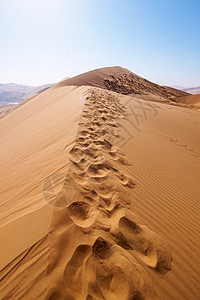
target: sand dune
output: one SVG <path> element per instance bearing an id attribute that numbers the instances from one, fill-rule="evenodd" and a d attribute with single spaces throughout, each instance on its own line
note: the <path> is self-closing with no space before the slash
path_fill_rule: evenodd
<path id="1" fill-rule="evenodd" d="M 199 94 L 200 92 L 200 86 L 196 87 L 186 88 L 182 90 L 191 94 Z"/>
<path id="2" fill-rule="evenodd" d="M 1 211 L 0 215 L 1 263 L 1 299 L 145 299 L 199 299 L 199 233 L 200 229 L 199 202 L 199 148 L 199 111 L 167 104 L 149 102 L 133 96 L 120 94 L 97 87 L 85 86 L 68 86 L 62 82 L 28 102 L 1 119 Z"/>
<path id="3" fill-rule="evenodd" d="M 8 112 L 12 110 L 15 105 L 0 104 L 0 118 L 1 118 L 7 114 L 8 114 Z"/>
<path id="4" fill-rule="evenodd" d="M 45 214 L 50 216 L 52 208 L 44 200 L 42 193 L 43 183 L 48 176 L 56 172 L 61 172 L 67 168 L 66 144 L 72 142 L 76 134 L 77 123 L 83 104 L 80 100 L 85 88 L 77 89 L 71 88 L 65 89 L 61 89 L 56 93 L 50 90 L 39 96 L 32 101 L 28 102 L 1 120 L 1 179 L 1 225 L 4 231 L 12 222 L 16 231 L 15 221 L 20 224 L 19 219 L 23 222 L 24 218 L 29 220 L 32 215 L 35 221 L 35 226 L 30 226 L 30 230 L 33 230 L 28 239 L 22 235 L 18 233 L 20 250 L 17 245 L 7 250 L 6 245 L 3 239 L 8 237 L 4 234 L 1 239 L 3 246 L 0 250 L 4 252 L 1 258 L 1 267 L 10 259 L 14 258 L 16 254 L 20 254 L 22 249 L 27 249 L 27 243 L 31 246 L 33 242 L 32 239 L 36 242 L 39 238 L 43 237 L 43 230 L 47 235 L 49 220 L 43 218 Z M 43 227 L 36 227 L 38 215 L 43 223 Z M 71 94 L 69 100 L 66 102 L 66 95 Z M 67 140 L 62 139 L 65 134 L 68 136 Z M 36 240 L 34 236 L 38 232 Z M 66 114 L 68 120 L 66 123 Z M 8 231 L 12 234 L 12 230 Z"/>
<path id="5" fill-rule="evenodd" d="M 200 105 L 200 94 L 198 94 L 194 95 L 186 96 L 178 98 L 178 103 L 181 103 L 189 105 L 193 105 L 199 107 Z"/>
<path id="6" fill-rule="evenodd" d="M 86 85 L 98 87 L 102 88 L 123 94 L 127 95 L 130 94 L 135 94 L 153 96 L 157 96 L 157 100 L 165 102 L 176 99 L 177 97 L 190 95 L 188 93 L 169 87 L 165 86 L 161 86 L 145 79 L 141 77 L 122 67 L 117 66 L 115 67 L 111 67 L 103 68 L 91 71 L 62 81 L 57 84 L 58 87 L 63 86 L 71 85 L 76 86 Z"/>

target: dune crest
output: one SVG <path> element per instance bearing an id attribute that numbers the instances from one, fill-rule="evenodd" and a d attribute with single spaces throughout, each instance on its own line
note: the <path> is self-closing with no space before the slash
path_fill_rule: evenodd
<path id="1" fill-rule="evenodd" d="M 81 85 L 97 87 L 116 92 L 121 94 L 128 95 L 146 95 L 151 97 L 151 100 L 163 102 L 168 102 L 173 101 L 177 98 L 189 95 L 189 93 L 180 90 L 165 86 L 161 86 L 137 75 L 125 68 L 118 66 L 110 67 L 102 68 L 90 71 L 62 81 L 55 85 L 55 87 L 71 86 L 83 86 Z"/>
<path id="2" fill-rule="evenodd" d="M 49 266 L 47 272 L 47 294 L 45 299 L 138 299 L 157 299 L 155 287 L 149 276 L 142 266 L 142 263 L 162 274 L 168 272 L 171 268 L 171 251 L 166 242 L 140 222 L 139 218 L 131 210 L 132 199 L 129 195 L 129 190 L 134 190 L 135 186 L 134 180 L 124 173 L 124 168 L 128 163 L 123 155 L 115 145 L 115 137 L 120 135 L 120 130 L 117 120 L 125 117 L 125 108 L 116 96 L 108 92 L 94 89 L 89 92 L 83 110 L 76 139 L 74 145 L 70 151 L 70 164 L 62 190 L 54 201 L 54 209 L 49 238 L 50 245 Z M 71 201 L 66 197 L 71 179 L 76 187 L 76 194 Z"/>
<path id="3" fill-rule="evenodd" d="M 0 226 L 0 270 L 0 299 L 42 300 L 47 299 L 140 299 L 185 299 L 199 299 L 199 232 L 200 228 L 199 189 L 199 111 L 185 104 L 172 104 L 171 100 L 151 102 L 145 100 L 159 100 L 160 95 L 142 94 L 127 95 L 99 86 L 100 81 L 106 79 L 117 81 L 117 88 L 125 88 L 127 69 L 113 67 L 93 71 L 78 77 L 83 82 L 73 86 L 66 84 L 67 80 L 56 85 L 15 109 L 0 120 L 1 149 L 0 182 L 1 197 Z M 84 81 L 86 75 L 93 80 L 94 73 L 99 76 L 92 82 Z M 171 269 L 171 249 L 174 262 Z"/>

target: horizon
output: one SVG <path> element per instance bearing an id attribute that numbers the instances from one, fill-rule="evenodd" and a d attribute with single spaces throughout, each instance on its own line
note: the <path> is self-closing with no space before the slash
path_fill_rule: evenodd
<path id="1" fill-rule="evenodd" d="M 11 85 L 18 85 L 33 87 L 37 87 L 41 86 L 42 87 L 44 85 L 49 85 L 47 84 L 52 85 L 59 83 L 57 82 L 47 82 L 37 85 L 26 84 L 22 83 L 14 82 L 7 82 L 3 83 L 1 81 L 0 84 Z M 180 90 L 183 89 L 192 89 L 197 87 L 198 86 L 193 86 L 187 87 L 178 85 L 174 85 L 172 86 L 168 86 L 173 88 L 176 89 Z M 94 70 L 89 70 L 86 72 L 82 72 L 84 73 L 77 74 L 73 76 L 67 78 L 72 78 L 78 75 L 80 75 Z M 116 67 L 114 66 L 110 66 L 107 68 L 112 67 Z M 59 80 L 61 81 L 65 79 L 64 77 L 63 79 Z M 143 78 L 148 80 L 150 79 L 147 78 Z M 135 74 L 138 76 L 141 76 L 137 74 Z M 165 86 L 164 84 L 160 86 Z M 105 68 L 107 67 L 103 67 L 101 68 Z M 133 72 L 130 70 L 129 70 L 129 71 Z"/>
<path id="2" fill-rule="evenodd" d="M 119 65 L 146 79 L 160 85 L 175 86 L 182 86 L 186 88 L 200 86 L 200 39 L 199 35 L 200 23 L 198 13 L 200 6 L 198 1 L 171 1 L 161 3 L 157 0 L 151 1 L 110 1 L 95 2 L 90 0 L 81 1 L 63 0 L 32 0 L 28 2 L 24 0 L 9 0 L 0 2 L 1 46 L 1 70 L 0 83 L 12 83 L 35 86 L 51 83 L 56 83 L 67 77 L 72 77 L 99 68 Z"/>
<path id="3" fill-rule="evenodd" d="M 0 82 L 0 84 L 9 85 L 18 85 L 33 87 L 37 87 L 41 86 L 42 87 L 44 85 L 49 85 L 47 84 L 52 85 L 56 84 L 60 81 L 56 82 L 47 82 L 37 85 L 26 84 L 22 83 L 14 82 L 6 82 L 4 83 Z M 192 86 L 188 87 L 177 85 L 170 85 L 172 86 L 168 86 L 170 87 L 181 90 L 182 89 L 192 89 L 198 87 L 196 86 Z M 95 70 L 94 68 L 93 70 L 89 70 L 85 72 L 69 77 L 67 78 L 72 78 L 78 75 L 79 75 Z M 114 67 L 117 67 L 115 66 L 110 66 L 108 67 L 102 67 L 97 69 L 105 68 Z M 160 83 L 160 86 L 165 86 L 165 84 L 161 85 Z M 61 81 L 65 79 L 64 77 L 63 79 L 59 80 Z M 149 80 L 148 78 L 144 78 L 144 79 Z M 137 74 L 135 75 L 139 76 L 141 75 Z M 129 70 L 129 71 L 133 72 L 130 70 Z"/>

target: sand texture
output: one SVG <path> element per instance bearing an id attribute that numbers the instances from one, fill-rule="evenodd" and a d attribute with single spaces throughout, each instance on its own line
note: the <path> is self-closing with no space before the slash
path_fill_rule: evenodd
<path id="1" fill-rule="evenodd" d="M 1 119 L 0 136 L 1 140 L 0 223 L 0 299 L 22 299 L 33 300 L 37 299 L 88 300 L 104 299 L 108 300 L 181 299 L 200 299 L 200 262 L 199 258 L 200 240 L 200 207 L 199 202 L 200 146 L 199 135 L 200 112 L 194 109 L 156 102 L 147 101 L 137 96 L 118 93 L 88 84 L 71 86 L 63 81 L 15 109 Z"/>
<path id="2" fill-rule="evenodd" d="M 197 107 L 200 108 L 200 94 L 195 94 L 197 95 L 191 95 L 178 98 L 178 102 L 181 103 L 189 105 L 192 105 Z"/>
<path id="3" fill-rule="evenodd" d="M 120 93 L 126 95 L 132 94 L 141 95 L 145 94 L 146 95 L 156 96 L 159 97 L 160 101 L 165 102 L 172 101 L 178 97 L 182 97 L 190 95 L 189 93 L 165 86 L 161 86 L 145 79 L 133 73 L 127 69 L 118 66 L 116 67 L 110 67 L 93 70 L 89 72 L 76 76 L 72 78 L 66 79 L 58 83 L 56 86 L 65 86 L 70 85 L 74 86 L 89 85 L 109 90 Z"/>

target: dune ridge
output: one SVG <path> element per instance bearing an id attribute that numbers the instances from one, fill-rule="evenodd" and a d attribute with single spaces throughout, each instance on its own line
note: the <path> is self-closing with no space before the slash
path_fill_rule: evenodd
<path id="1" fill-rule="evenodd" d="M 91 86 L 71 86 L 58 84 L 27 102 L 1 119 L 0 135 L 1 139 L 0 186 L 1 193 L 0 230 L 0 285 L 0 299 L 22 299 L 29 300 L 42 299 L 158 299 L 167 300 L 171 299 L 198 300 L 200 296 L 199 235 L 200 230 L 199 181 L 199 111 L 195 109 L 158 102 L 149 102 L 151 95 L 136 94 L 126 95 Z M 173 258 L 171 269 L 171 249 Z"/>
<path id="2" fill-rule="evenodd" d="M 124 170 L 129 163 L 114 144 L 115 136 L 120 137 L 119 126 L 116 119 L 125 117 L 125 108 L 120 103 L 117 97 L 105 91 L 92 90 L 87 97 L 74 146 L 70 151 L 70 165 L 61 191 L 51 204 L 55 206 L 51 224 L 49 266 L 47 272 L 49 290 L 45 299 L 156 299 L 156 289 L 150 278 L 141 265 L 140 260 L 149 267 L 154 269 L 158 272 L 164 274 L 171 269 L 171 251 L 166 242 L 140 222 L 139 218 L 129 209 L 132 201 L 129 195 L 129 190 L 135 189 L 135 183 L 129 176 L 124 174 Z M 70 202 L 67 194 L 70 180 L 75 181 L 76 190 L 73 198 Z"/>
<path id="3" fill-rule="evenodd" d="M 143 95 L 147 95 L 151 96 L 151 100 L 157 101 L 168 102 L 173 101 L 177 98 L 181 96 L 185 96 L 189 95 L 189 93 L 169 87 L 165 86 L 161 86 L 155 83 L 149 81 L 135 74 L 127 69 L 123 68 L 119 66 L 113 67 L 108 67 L 90 71 L 62 81 L 55 85 L 55 87 L 68 86 L 83 86 L 81 85 L 98 87 L 116 92 L 122 94 L 126 95 L 130 94 Z"/>

